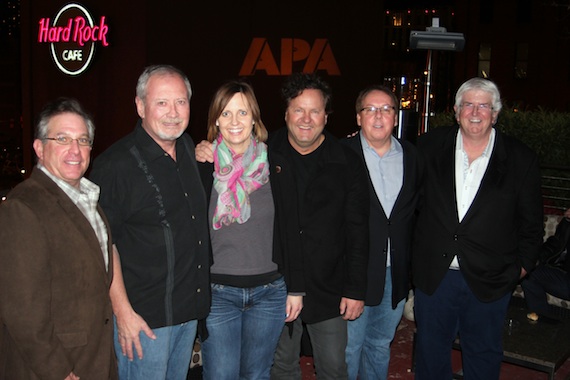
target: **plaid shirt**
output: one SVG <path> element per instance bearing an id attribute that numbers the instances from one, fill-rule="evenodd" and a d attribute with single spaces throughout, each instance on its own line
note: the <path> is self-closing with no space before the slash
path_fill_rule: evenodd
<path id="1" fill-rule="evenodd" d="M 80 183 L 80 188 L 78 189 L 52 174 L 42 165 L 38 164 L 38 168 L 41 170 L 59 186 L 79 209 L 90 223 L 98 239 L 104 259 L 107 270 L 109 261 L 108 242 L 108 233 L 105 225 L 97 210 L 97 205 L 99 198 L 100 190 L 99 186 L 85 178 L 81 178 Z"/>

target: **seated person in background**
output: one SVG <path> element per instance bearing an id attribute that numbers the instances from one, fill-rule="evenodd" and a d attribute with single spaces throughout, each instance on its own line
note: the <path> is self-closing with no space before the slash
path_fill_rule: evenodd
<path id="1" fill-rule="evenodd" d="M 564 218 L 559 222 L 555 234 L 547 239 L 542 246 L 539 264 L 521 283 L 528 308 L 533 312 L 528 315 L 529 319 L 545 318 L 555 319 L 551 305 L 548 304 L 546 292 L 555 297 L 570 300 L 570 260 L 566 259 L 570 235 L 570 209 L 567 209 L 564 214 Z"/>

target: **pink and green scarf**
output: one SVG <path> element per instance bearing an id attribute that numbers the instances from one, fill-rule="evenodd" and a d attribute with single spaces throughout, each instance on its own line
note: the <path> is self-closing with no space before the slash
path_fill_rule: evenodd
<path id="1" fill-rule="evenodd" d="M 246 151 L 242 154 L 235 154 L 224 142 L 221 133 L 213 144 L 214 156 L 214 187 L 218 194 L 216 206 L 212 222 L 214 230 L 218 230 L 224 225 L 229 225 L 234 222 L 241 224 L 245 223 L 251 216 L 251 206 L 249 200 L 249 194 L 255 191 L 268 182 L 269 178 L 269 167 L 267 155 L 267 146 L 262 142 L 258 142 L 252 136 L 251 141 Z"/>

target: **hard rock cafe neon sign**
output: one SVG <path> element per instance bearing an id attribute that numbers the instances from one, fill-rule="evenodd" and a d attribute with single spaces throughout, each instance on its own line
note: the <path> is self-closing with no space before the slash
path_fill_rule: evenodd
<path id="1" fill-rule="evenodd" d="M 90 13 L 81 5 L 72 3 L 63 7 L 57 14 L 50 24 L 50 18 L 43 18 L 39 20 L 38 43 L 49 43 L 52 57 L 57 66 L 63 73 L 74 76 L 83 73 L 90 64 L 93 58 L 95 50 L 95 45 L 98 43 L 105 47 L 109 45 L 107 38 L 109 28 L 105 21 L 105 16 L 102 16 L 96 23 Z"/>

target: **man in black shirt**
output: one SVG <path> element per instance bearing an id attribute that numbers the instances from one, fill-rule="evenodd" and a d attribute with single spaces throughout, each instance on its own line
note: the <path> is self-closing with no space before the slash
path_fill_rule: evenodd
<path id="1" fill-rule="evenodd" d="M 347 377 L 345 350 L 347 342 L 347 321 L 357 319 L 363 312 L 366 287 L 369 235 L 368 227 L 369 207 L 368 181 L 364 164 L 353 149 L 340 143 L 325 127 L 331 108 L 331 92 L 328 84 L 314 74 L 293 74 L 286 81 L 282 89 L 282 94 L 286 105 L 285 120 L 287 126 L 270 135 L 268 142 L 270 161 L 282 170 L 270 180 L 277 193 L 287 195 L 276 199 L 286 204 L 283 209 L 291 210 L 285 215 L 280 215 L 280 225 L 285 228 L 289 237 L 288 244 L 296 246 L 291 251 L 301 251 L 304 273 L 304 285 L 298 289 L 293 290 L 303 295 L 303 308 L 290 324 L 284 327 L 276 353 L 271 374 L 272 380 L 300 378 L 299 358 L 303 324 L 305 324 L 311 341 L 316 370 L 318 378 L 339 379 Z"/>
<path id="2" fill-rule="evenodd" d="M 187 76 L 172 66 L 160 65 L 147 67 L 138 79 L 135 102 L 140 119 L 132 133 L 117 142 L 95 160 L 91 179 L 101 187 L 100 203 L 109 219 L 113 235 L 114 261 L 116 268 L 110 293 L 116 322 L 115 345 L 119 361 L 120 379 L 186 379 L 197 327 L 197 320 L 207 317 L 210 305 L 209 280 L 209 238 L 207 224 L 206 197 L 197 171 L 193 142 L 185 132 L 189 122 L 191 88 Z"/>

